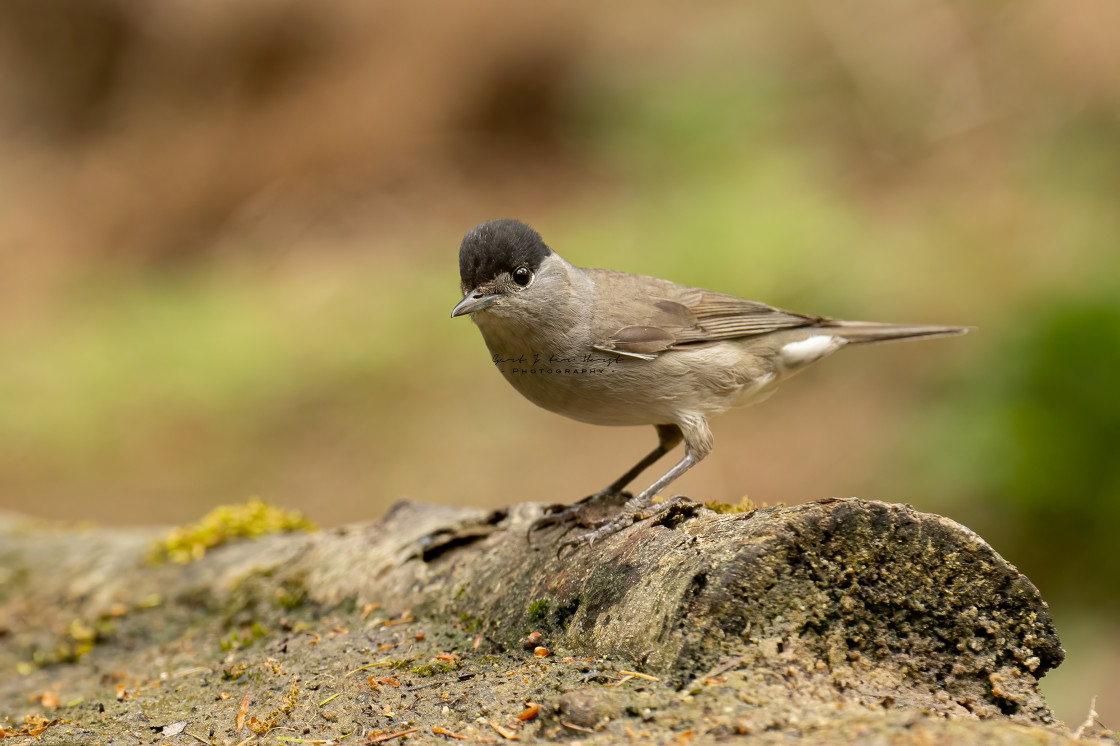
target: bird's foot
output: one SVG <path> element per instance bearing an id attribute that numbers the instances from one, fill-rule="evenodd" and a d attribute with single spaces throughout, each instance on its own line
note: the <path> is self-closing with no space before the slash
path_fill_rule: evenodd
<path id="1" fill-rule="evenodd" d="M 628 492 L 604 489 L 569 505 L 553 505 L 546 508 L 546 512 L 529 527 L 528 532 L 530 536 L 534 533 L 555 526 L 563 526 L 565 534 L 576 528 L 593 528 L 603 523 L 602 517 L 612 509 L 624 504 L 628 499 L 632 499 Z"/>
<path id="2" fill-rule="evenodd" d="M 558 548 L 558 552 L 567 547 L 577 547 L 585 544 L 589 547 L 599 540 L 610 536 L 639 521 L 653 519 L 662 523 L 678 515 L 693 513 L 699 506 L 684 495 L 676 495 L 655 503 L 638 498 L 634 498 L 626 503 L 618 514 L 609 519 L 597 522 L 588 532 L 561 542 Z"/>

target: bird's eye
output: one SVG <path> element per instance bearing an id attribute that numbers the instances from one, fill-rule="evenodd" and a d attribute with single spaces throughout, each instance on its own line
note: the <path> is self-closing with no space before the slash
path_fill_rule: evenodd
<path id="1" fill-rule="evenodd" d="M 512 277 L 515 283 L 522 287 L 528 286 L 532 278 L 532 273 L 527 267 L 519 267 L 512 273 Z"/>

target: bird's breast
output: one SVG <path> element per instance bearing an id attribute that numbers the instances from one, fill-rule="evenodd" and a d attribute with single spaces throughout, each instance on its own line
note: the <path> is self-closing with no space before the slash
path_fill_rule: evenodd
<path id="1" fill-rule="evenodd" d="M 604 379 L 618 372 L 619 360 L 617 355 L 599 352 L 568 330 L 554 330 L 544 335 L 537 329 L 516 327 L 479 317 L 478 323 L 490 353 L 492 363 L 518 392 L 540 407 L 580 420 L 597 422 L 616 419 L 610 412 L 617 407 L 611 385 Z"/>
<path id="2" fill-rule="evenodd" d="M 536 405 L 579 421 L 603 425 L 643 425 L 673 422 L 684 412 L 711 414 L 727 409 L 750 382 L 735 375 L 737 352 L 732 347 L 663 354 L 648 361 L 595 350 L 588 341 L 557 333 L 543 335 L 525 329 L 516 334 L 508 326 L 479 320 L 479 325 L 495 366 L 516 390 Z"/>

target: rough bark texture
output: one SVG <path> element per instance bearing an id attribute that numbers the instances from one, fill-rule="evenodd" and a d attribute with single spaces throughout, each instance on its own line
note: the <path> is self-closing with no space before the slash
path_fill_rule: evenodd
<path id="1" fill-rule="evenodd" d="M 433 727 L 499 740 L 516 729 L 522 740 L 574 737 L 597 743 L 644 732 L 659 740 L 684 733 L 713 738 L 747 732 L 786 743 L 789 738 L 902 742 L 1061 743 L 1068 741 L 1036 688 L 1037 679 L 1064 658 L 1050 615 L 1036 588 L 973 532 L 951 520 L 897 505 L 851 499 L 723 515 L 688 505 L 659 521 L 644 521 L 594 545 L 558 550 L 561 528 L 526 534 L 543 507 L 527 503 L 497 513 L 401 502 L 380 522 L 309 534 L 284 534 L 226 545 L 189 565 L 152 566 L 142 559 L 156 532 L 101 529 L 68 532 L 13 516 L 0 516 L 0 667 L 25 674 L 0 678 L 0 714 L 12 718 L 9 731 L 30 711 L 67 720 L 44 731 L 44 742 L 67 743 L 66 730 L 107 743 L 154 742 L 239 743 L 235 714 L 244 692 L 271 699 L 273 710 L 257 721 L 263 739 L 335 737 L 420 728 L 411 737 L 435 738 Z M 528 698 L 544 705 L 535 720 L 515 720 Z M 163 726 L 188 721 L 194 730 L 165 738 Z M 529 631 L 535 645 L 550 649 L 545 659 L 524 648 Z M 44 691 L 74 703 L 56 712 Z M 341 695 L 319 705 L 319 690 Z M 177 686 L 151 686 L 162 677 Z"/>

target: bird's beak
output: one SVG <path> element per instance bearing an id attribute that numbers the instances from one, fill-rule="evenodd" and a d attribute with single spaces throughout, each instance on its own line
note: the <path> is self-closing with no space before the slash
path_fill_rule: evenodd
<path id="1" fill-rule="evenodd" d="M 493 304 L 500 296 L 496 294 L 486 294 L 482 293 L 478 290 L 473 290 L 456 305 L 451 314 L 452 318 L 462 315 L 469 314 L 487 307 Z"/>

